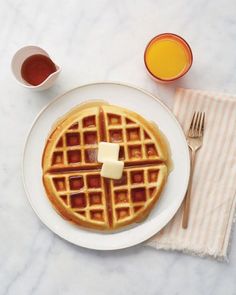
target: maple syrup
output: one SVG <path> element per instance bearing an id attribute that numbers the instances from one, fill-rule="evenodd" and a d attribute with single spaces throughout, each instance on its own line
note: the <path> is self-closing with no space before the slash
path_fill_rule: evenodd
<path id="1" fill-rule="evenodd" d="M 57 71 L 56 67 L 52 60 L 48 57 L 44 55 L 40 54 L 36 54 L 27 58 L 23 63 L 21 69 L 21 75 L 24 80 L 30 84 L 34 86 L 36 86 L 40 84 L 46 80 L 48 76 Z"/>

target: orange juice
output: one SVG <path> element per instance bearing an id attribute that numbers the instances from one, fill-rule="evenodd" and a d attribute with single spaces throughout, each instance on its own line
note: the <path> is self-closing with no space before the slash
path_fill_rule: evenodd
<path id="1" fill-rule="evenodd" d="M 144 56 L 145 64 L 150 74 L 156 79 L 162 81 L 171 81 L 176 79 L 184 75 L 188 71 L 191 66 L 192 62 L 192 53 L 190 48 L 186 41 L 180 37 L 174 34 L 166 33 L 157 36 L 151 40 L 146 48 Z"/>

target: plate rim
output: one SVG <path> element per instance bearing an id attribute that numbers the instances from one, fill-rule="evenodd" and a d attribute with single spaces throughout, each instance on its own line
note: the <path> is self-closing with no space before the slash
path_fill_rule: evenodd
<path id="1" fill-rule="evenodd" d="M 60 232 L 56 231 L 43 221 L 40 216 L 37 210 L 34 206 L 31 201 L 30 195 L 28 191 L 24 172 L 25 166 L 26 151 L 30 136 L 32 132 L 35 125 L 45 111 L 58 100 L 62 97 L 69 94 L 69 93 L 81 88 L 86 87 L 105 84 L 123 86 L 137 90 L 147 95 L 160 104 L 169 114 L 173 119 L 178 127 L 179 130 L 185 144 L 186 151 L 188 151 L 188 147 L 184 131 L 181 126 L 174 114 L 171 110 L 165 103 L 161 101 L 159 97 L 142 88 L 129 83 L 117 81 L 95 81 L 77 86 L 60 94 L 55 97 L 39 111 L 30 126 L 26 134 L 26 138 L 24 143 L 21 166 L 21 177 L 23 185 L 24 190 L 26 194 L 28 202 L 40 221 L 42 223 L 55 234 L 64 240 L 78 246 L 89 249 L 93 250 L 108 251 L 118 250 L 128 248 L 142 243 L 150 238 L 160 231 L 174 216 L 180 207 L 184 199 L 184 196 L 186 192 L 190 174 L 190 158 L 189 153 L 186 153 L 188 162 L 187 170 L 187 174 L 185 188 L 183 196 L 182 201 L 179 206 L 175 211 L 174 214 L 170 220 L 166 222 L 164 226 L 148 237 L 144 237 L 137 242 L 126 244 L 116 247 L 101 248 L 97 247 L 92 247 L 88 245 L 82 245 L 75 242 L 71 239 L 63 236 Z"/>

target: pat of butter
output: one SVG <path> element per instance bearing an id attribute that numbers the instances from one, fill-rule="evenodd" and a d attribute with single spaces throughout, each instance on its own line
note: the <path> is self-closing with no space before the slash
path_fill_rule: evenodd
<path id="1" fill-rule="evenodd" d="M 98 162 L 104 163 L 105 161 L 114 160 L 118 160 L 119 154 L 119 144 L 115 143 L 104 142 L 100 142 L 98 145 L 98 157 L 97 155 Z"/>
<path id="2" fill-rule="evenodd" d="M 121 161 L 109 160 L 105 162 L 104 161 L 101 172 L 101 176 L 104 177 L 114 179 L 120 179 L 122 176 L 124 166 L 124 162 Z"/>

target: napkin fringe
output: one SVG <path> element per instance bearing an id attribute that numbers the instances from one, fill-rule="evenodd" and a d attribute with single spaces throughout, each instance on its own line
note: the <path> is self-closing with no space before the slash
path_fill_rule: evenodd
<path id="1" fill-rule="evenodd" d="M 217 260 L 219 262 L 224 262 L 228 263 L 229 262 L 228 255 L 222 255 L 224 256 L 219 255 L 216 253 L 212 253 L 210 254 L 203 250 L 196 250 L 194 251 L 189 249 L 182 246 L 177 246 L 173 247 L 167 244 L 162 243 L 161 245 L 158 245 L 158 242 L 152 241 L 151 241 L 144 245 L 145 246 L 152 247 L 158 250 L 171 251 L 186 254 L 193 256 L 204 258 L 209 258 L 213 260 Z M 236 215 L 235 218 L 236 220 Z"/>
<path id="2" fill-rule="evenodd" d="M 193 251 L 187 248 L 180 246 L 172 246 L 167 243 L 163 243 L 159 244 L 158 241 L 151 240 L 147 243 L 142 245 L 149 247 L 151 247 L 155 249 L 167 251 L 171 251 L 181 253 L 187 254 L 193 256 L 197 256 L 203 258 L 208 258 L 217 260 L 219 262 L 224 262 L 229 263 L 229 254 L 231 247 L 234 228 L 236 221 L 236 207 L 235 205 L 234 210 L 232 225 L 230 231 L 228 244 L 227 251 L 226 255 L 220 255 L 216 253 L 212 253 L 210 254 L 203 250 L 199 250 Z"/>
<path id="3" fill-rule="evenodd" d="M 220 255 L 216 253 L 206 253 L 206 250 L 198 250 L 194 251 L 184 247 L 180 246 L 172 246 L 167 243 L 163 243 L 159 244 L 158 241 L 151 240 L 147 243 L 143 246 L 152 247 L 159 250 L 170 251 L 187 254 L 193 256 L 197 256 L 203 258 L 209 258 L 213 260 L 217 260 L 219 262 L 229 263 L 229 254 L 231 247 L 234 228 L 236 221 L 236 207 L 235 205 L 233 211 L 234 209 L 232 224 L 229 235 L 229 239 L 228 244 L 227 251 L 226 255 Z"/>

